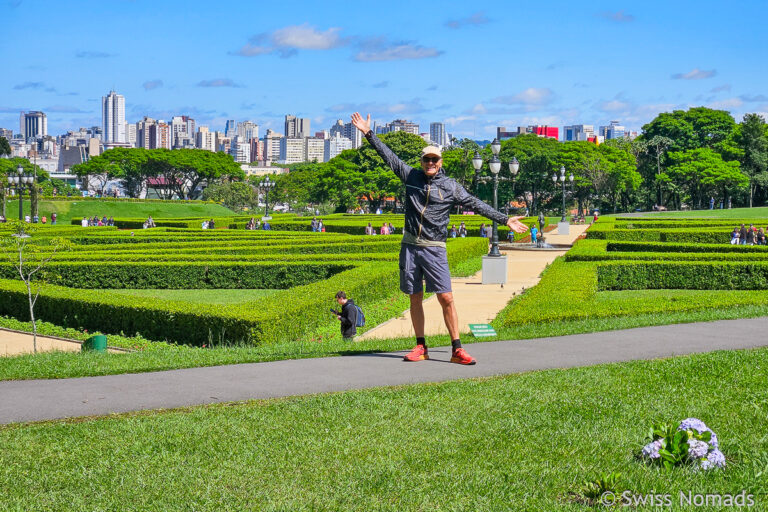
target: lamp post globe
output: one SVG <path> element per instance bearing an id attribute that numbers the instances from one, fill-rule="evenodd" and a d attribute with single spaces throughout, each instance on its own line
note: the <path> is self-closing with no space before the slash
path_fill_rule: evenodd
<path id="1" fill-rule="evenodd" d="M 512 176 L 515 176 L 518 172 L 520 164 L 519 163 L 515 157 L 513 157 L 511 161 L 509 163 L 509 169 Z"/>
<path id="2" fill-rule="evenodd" d="M 501 147 L 501 143 L 499 142 L 498 138 L 495 138 L 490 145 L 491 147 L 492 152 L 494 156 L 498 156 L 500 152 Z"/>
<path id="3" fill-rule="evenodd" d="M 483 160 L 479 153 L 479 152 L 476 151 L 472 159 L 472 164 L 475 171 L 480 171 L 481 169 L 483 164 Z"/>

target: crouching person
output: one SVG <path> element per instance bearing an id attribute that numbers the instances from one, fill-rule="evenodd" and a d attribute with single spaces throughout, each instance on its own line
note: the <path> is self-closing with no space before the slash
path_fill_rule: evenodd
<path id="1" fill-rule="evenodd" d="M 340 322 L 340 326 L 342 337 L 344 341 L 351 341 L 357 333 L 357 309 L 352 299 L 348 299 L 344 291 L 339 291 L 335 296 L 336 300 L 341 307 L 341 310 L 337 312 L 337 317 Z"/>

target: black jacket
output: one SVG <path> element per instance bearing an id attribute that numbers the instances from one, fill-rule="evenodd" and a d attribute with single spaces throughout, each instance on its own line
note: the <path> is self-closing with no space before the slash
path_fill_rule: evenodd
<path id="1" fill-rule="evenodd" d="M 356 335 L 357 310 L 354 306 L 354 303 L 352 299 L 348 299 L 342 308 L 340 314 L 341 318 L 340 322 L 341 326 L 341 333 L 344 338 L 350 338 Z"/>
<path id="2" fill-rule="evenodd" d="M 433 241 L 446 241 L 448 234 L 447 228 L 451 211 L 457 204 L 469 209 L 501 224 L 506 224 L 508 217 L 471 195 L 455 180 L 447 176 L 442 168 L 433 178 L 429 178 L 423 170 L 409 167 L 370 131 L 365 137 L 385 162 L 405 184 L 405 230 L 422 239 Z"/>

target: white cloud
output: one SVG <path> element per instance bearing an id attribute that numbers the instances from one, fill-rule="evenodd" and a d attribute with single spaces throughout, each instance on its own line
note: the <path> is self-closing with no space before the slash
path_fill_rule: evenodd
<path id="1" fill-rule="evenodd" d="M 531 87 L 515 95 L 501 96 L 492 99 L 491 102 L 512 105 L 538 106 L 548 104 L 553 100 L 554 94 L 549 88 L 537 88 Z"/>
<path id="2" fill-rule="evenodd" d="M 229 79 L 221 78 L 222 79 L 203 80 L 198 82 L 197 86 L 202 87 L 229 87 L 238 88 L 243 86 L 236 84 L 233 80 Z"/>
<path id="3" fill-rule="evenodd" d="M 151 90 L 163 87 L 163 81 L 158 79 L 159 80 L 153 80 L 144 82 L 142 87 L 146 90 Z"/>
<path id="4" fill-rule="evenodd" d="M 395 43 L 382 48 L 370 50 L 361 50 L 355 55 L 354 60 L 360 62 L 375 62 L 401 60 L 417 59 L 432 58 L 437 57 L 443 53 L 435 48 L 426 47 L 409 43 Z"/>
<path id="5" fill-rule="evenodd" d="M 604 11 L 600 16 L 611 21 L 622 23 L 628 23 L 634 21 L 635 17 L 632 15 L 626 13 L 622 10 L 616 12 Z"/>
<path id="6" fill-rule="evenodd" d="M 307 49 L 316 50 L 325 50 L 337 47 L 346 43 L 339 37 L 340 28 L 330 28 L 325 31 L 319 31 L 307 24 L 302 25 L 291 26 L 276 30 L 272 34 L 271 39 L 274 45 L 279 48 Z"/>
<path id="7" fill-rule="evenodd" d="M 707 107 L 718 110 L 728 110 L 740 107 L 744 102 L 740 99 L 735 97 L 718 101 L 710 102 Z"/>
<path id="8" fill-rule="evenodd" d="M 449 117 L 444 120 L 445 125 L 453 126 L 467 121 L 473 121 L 477 119 L 476 116 L 452 116 L 454 117 Z"/>
<path id="9" fill-rule="evenodd" d="M 713 93 L 721 92 L 726 91 L 730 91 L 731 89 L 731 85 L 729 84 L 725 84 L 711 89 L 710 92 Z"/>
<path id="10" fill-rule="evenodd" d="M 486 24 L 491 21 L 481 12 L 477 12 L 467 17 L 459 19 L 454 20 L 450 20 L 445 23 L 446 26 L 453 29 L 457 29 L 461 28 L 465 26 L 476 26 Z"/>
<path id="11" fill-rule="evenodd" d="M 485 114 L 487 113 L 487 109 L 485 107 L 482 103 L 478 103 L 469 111 L 475 114 L 481 114 L 479 115 Z"/>
<path id="12" fill-rule="evenodd" d="M 421 103 L 420 99 L 416 98 L 409 101 L 400 102 L 391 104 L 370 102 L 357 104 L 353 103 L 349 103 L 337 104 L 327 108 L 326 111 L 333 113 L 346 113 L 359 112 L 364 115 L 370 113 L 374 115 L 391 114 L 416 114 L 428 111 Z"/>
<path id="13" fill-rule="evenodd" d="M 713 77 L 717 75 L 717 71 L 713 69 L 714 70 L 702 70 L 695 68 L 687 73 L 677 73 L 672 75 L 671 78 L 676 79 L 692 80 L 696 80 L 705 79 Z"/>

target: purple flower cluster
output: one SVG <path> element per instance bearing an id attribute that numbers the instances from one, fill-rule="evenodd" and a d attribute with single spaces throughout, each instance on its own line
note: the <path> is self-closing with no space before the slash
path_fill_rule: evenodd
<path id="1" fill-rule="evenodd" d="M 692 462 L 698 463 L 700 468 L 705 470 L 713 468 L 721 468 L 725 466 L 725 458 L 722 452 L 720 451 L 716 434 L 712 431 L 700 420 L 696 418 L 687 418 L 680 423 L 677 430 L 683 430 L 687 431 L 689 435 L 688 446 L 688 459 Z M 659 438 L 644 446 L 641 452 L 642 457 L 651 460 L 658 460 L 660 457 L 659 450 L 663 448 L 665 443 L 665 438 Z M 708 431 L 712 434 L 709 442 L 695 439 L 694 433 L 701 434 Z"/>

